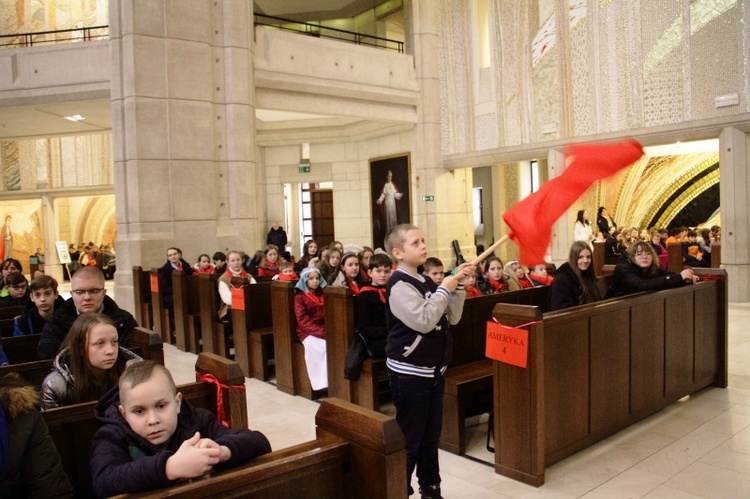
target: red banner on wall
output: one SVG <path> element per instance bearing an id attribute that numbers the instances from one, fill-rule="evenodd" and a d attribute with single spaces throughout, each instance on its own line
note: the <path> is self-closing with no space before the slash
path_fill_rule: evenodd
<path id="1" fill-rule="evenodd" d="M 486 334 L 486 357 L 505 363 L 524 368 L 527 368 L 528 348 L 528 331 L 503 325 L 495 322 L 488 322 Z"/>

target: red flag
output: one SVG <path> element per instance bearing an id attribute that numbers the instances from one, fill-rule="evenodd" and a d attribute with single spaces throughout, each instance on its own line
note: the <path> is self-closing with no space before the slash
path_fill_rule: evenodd
<path id="1" fill-rule="evenodd" d="M 604 179 L 632 164 L 644 154 L 642 147 L 637 141 L 632 139 L 617 143 L 587 145 L 587 144 L 567 146 L 566 155 L 572 159 L 563 174 L 542 185 L 540 189 L 519 202 L 502 216 L 511 229 L 509 237 L 521 247 L 521 264 L 532 265 L 543 260 L 550 241 L 552 226 L 591 185 L 595 181 Z"/>

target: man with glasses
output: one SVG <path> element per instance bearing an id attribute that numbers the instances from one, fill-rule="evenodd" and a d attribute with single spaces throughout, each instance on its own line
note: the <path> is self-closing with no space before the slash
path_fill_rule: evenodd
<path id="1" fill-rule="evenodd" d="M 73 323 L 79 315 L 85 313 L 98 312 L 110 317 L 113 321 L 118 332 L 119 345 L 125 348 L 129 347 L 132 330 L 138 325 L 130 313 L 119 308 L 113 299 L 106 296 L 105 281 L 102 272 L 96 267 L 82 267 L 73 274 L 71 281 L 71 297 L 64 304 L 44 326 L 38 346 L 38 359 L 50 359 L 54 357 Z"/>

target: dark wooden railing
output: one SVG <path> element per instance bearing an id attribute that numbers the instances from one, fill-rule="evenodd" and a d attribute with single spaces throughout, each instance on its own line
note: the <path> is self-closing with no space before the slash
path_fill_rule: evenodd
<path id="1" fill-rule="evenodd" d="M 104 40 L 109 38 L 109 25 L 101 25 L 49 31 L 21 33 L 0 35 L 0 48 L 6 48 L 29 47 L 42 44 L 53 44 L 79 42 L 98 40 Z"/>
<path id="2" fill-rule="evenodd" d="M 327 38 L 336 39 L 349 42 L 360 45 L 365 45 L 388 50 L 394 50 L 404 54 L 404 42 L 402 41 L 328 27 L 318 24 L 313 24 L 269 15 L 255 14 L 255 26 L 264 26 L 289 31 L 297 32 L 301 34 L 322 38 Z"/>

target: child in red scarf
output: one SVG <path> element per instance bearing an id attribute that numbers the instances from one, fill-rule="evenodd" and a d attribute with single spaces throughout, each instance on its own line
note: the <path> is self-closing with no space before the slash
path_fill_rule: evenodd
<path id="1" fill-rule="evenodd" d="M 322 289 L 327 285 L 318 268 L 306 268 L 301 273 L 300 278 L 295 287 L 296 293 L 294 299 L 294 311 L 297 322 L 297 336 L 304 346 L 305 354 L 305 360 L 312 389 L 317 391 L 327 388 L 328 384 L 327 375 L 327 359 L 325 333 L 325 316 L 324 295 Z"/>
<path id="2" fill-rule="evenodd" d="M 487 259 L 487 267 L 486 276 L 489 287 L 487 294 L 490 295 L 499 293 L 503 291 L 507 291 L 508 289 L 503 272 L 503 265 L 501 260 L 497 256 L 492 256 Z"/>

